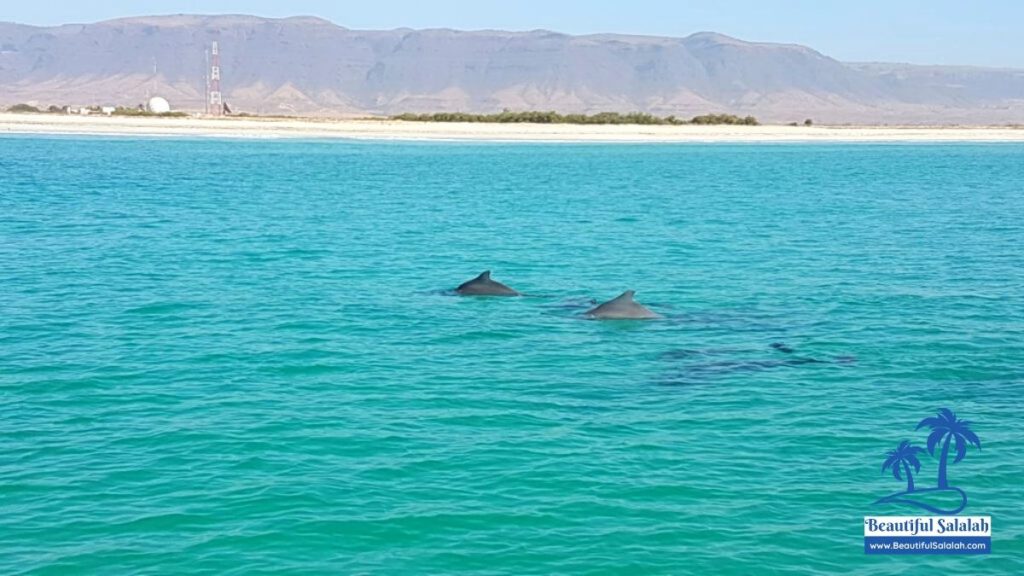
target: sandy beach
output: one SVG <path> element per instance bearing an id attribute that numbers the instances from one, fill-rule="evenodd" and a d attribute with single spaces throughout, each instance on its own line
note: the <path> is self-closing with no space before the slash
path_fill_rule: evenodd
<path id="1" fill-rule="evenodd" d="M 336 138 L 361 139 L 604 142 L 797 142 L 806 141 L 841 142 L 1024 142 L 1024 127 L 988 127 L 790 126 L 768 125 L 759 126 L 703 125 L 669 126 L 540 124 L 436 123 L 362 119 L 264 118 L 199 118 L 119 117 L 0 113 L 0 134 L 86 134 L 105 135 L 281 138 Z"/>

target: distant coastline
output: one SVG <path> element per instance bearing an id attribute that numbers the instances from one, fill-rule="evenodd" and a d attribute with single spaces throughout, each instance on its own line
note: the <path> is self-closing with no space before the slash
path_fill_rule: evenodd
<path id="1" fill-rule="evenodd" d="M 526 31 L 434 29 L 355 30 L 318 18 L 266 18 L 248 15 L 176 15 L 130 17 L 73 26 L 26 26 L 0 23 L 1 106 L 15 103 L 130 105 L 162 96 L 176 109 L 207 110 L 210 70 L 205 56 L 218 41 L 218 99 L 238 113 L 307 115 L 380 115 L 457 110 L 478 115 L 502 110 L 614 111 L 677 115 L 680 120 L 711 112 L 754 116 L 762 123 L 801 123 L 808 117 L 821 124 L 989 124 L 1024 123 L 1024 70 L 997 68 L 867 62 L 845 63 L 806 45 L 747 41 L 711 31 L 696 32 L 680 38 L 609 33 L 577 35 L 541 30 Z"/>
<path id="2" fill-rule="evenodd" d="M 0 113 L 0 134 L 38 134 L 260 138 L 303 138 L 403 140 L 531 141 L 540 142 L 1024 142 L 1024 126 L 941 127 L 899 126 L 711 125 L 569 124 L 437 122 L 415 122 L 386 119 L 336 119 L 235 117 L 229 118 L 98 116 Z"/>

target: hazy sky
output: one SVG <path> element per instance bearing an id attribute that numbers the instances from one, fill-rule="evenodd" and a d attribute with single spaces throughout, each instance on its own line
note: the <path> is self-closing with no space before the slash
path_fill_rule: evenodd
<path id="1" fill-rule="evenodd" d="M 39 2 L 4 0 L 0 13 L 0 20 L 40 25 L 88 22 L 132 15 L 179 13 L 241 13 L 265 16 L 316 15 L 346 27 L 369 29 L 447 27 L 461 29 L 491 28 L 525 30 L 541 28 L 570 33 L 612 32 L 680 36 L 707 29 L 749 40 L 788 42 L 808 45 L 828 55 L 845 61 L 879 61 L 1024 67 L 1024 0 L 709 0 L 705 1 L 665 0 L 503 0 L 364 0 L 357 2 L 318 0 L 147 0 L 47 0 Z"/>

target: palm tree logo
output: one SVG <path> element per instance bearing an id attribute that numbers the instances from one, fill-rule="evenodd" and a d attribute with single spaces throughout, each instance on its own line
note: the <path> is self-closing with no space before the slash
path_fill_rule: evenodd
<path id="1" fill-rule="evenodd" d="M 914 485 L 912 467 L 914 472 L 919 472 L 922 466 L 916 454 L 924 452 L 924 449 L 912 445 L 909 441 L 903 440 L 896 449 L 887 453 L 888 457 L 883 464 L 882 471 L 891 468 L 892 474 L 897 480 L 902 480 L 901 471 L 906 475 L 907 483 L 907 488 L 906 493 L 910 493 L 914 492 Z"/>
<path id="2" fill-rule="evenodd" d="M 980 439 L 970 428 L 971 422 L 957 419 L 956 414 L 947 408 L 942 408 L 936 416 L 923 419 L 917 426 L 918 430 L 925 426 L 929 427 L 932 431 L 927 440 L 928 453 L 934 456 L 936 446 L 942 441 L 942 448 L 939 466 L 937 483 L 940 490 L 948 488 L 947 468 L 950 446 L 954 442 L 956 452 L 955 465 L 965 458 L 968 442 L 981 450 Z"/>
<path id="3" fill-rule="evenodd" d="M 951 448 L 955 452 L 954 465 L 963 460 L 970 445 L 981 448 L 980 440 L 971 427 L 971 422 L 958 419 L 955 413 L 947 408 L 941 408 L 935 416 L 920 420 L 916 431 L 926 427 L 931 430 L 926 443 L 928 453 L 934 457 L 940 444 L 937 484 L 935 488 L 916 489 L 912 474 L 920 472 L 921 466 L 918 455 L 926 451 L 904 440 L 895 449 L 888 452 L 881 471 L 891 470 L 893 477 L 899 480 L 906 474 L 907 489 L 878 500 L 875 504 L 890 503 L 910 504 L 937 514 L 956 514 L 963 510 L 967 503 L 966 493 L 960 488 L 949 485 L 947 473 Z"/>

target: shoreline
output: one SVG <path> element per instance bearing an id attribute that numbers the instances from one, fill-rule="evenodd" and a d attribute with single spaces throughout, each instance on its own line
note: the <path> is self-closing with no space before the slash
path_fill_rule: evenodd
<path id="1" fill-rule="evenodd" d="M 193 117 L 179 118 L 82 116 L 39 114 L 0 113 L 0 134 L 124 136 L 187 136 L 221 138 L 268 138 L 438 141 L 659 143 L 751 142 L 1024 142 L 1024 127 L 835 126 L 729 125 L 625 125 L 529 124 L 413 122 L 379 119 L 258 118 L 254 117 L 210 118 Z"/>

